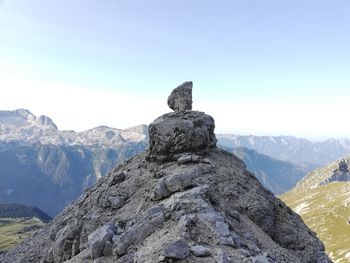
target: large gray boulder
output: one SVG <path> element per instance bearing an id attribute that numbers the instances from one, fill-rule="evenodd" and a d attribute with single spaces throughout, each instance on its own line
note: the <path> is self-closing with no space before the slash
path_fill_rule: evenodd
<path id="1" fill-rule="evenodd" d="M 173 160 L 184 153 L 203 153 L 216 146 L 216 138 L 214 132 L 215 127 L 214 120 L 212 117 L 201 112 L 191 111 L 185 112 L 176 112 L 163 115 L 150 124 L 149 129 L 150 144 L 149 149 L 151 159 L 157 159 L 162 161 Z"/>
<path id="2" fill-rule="evenodd" d="M 185 82 L 172 91 L 168 98 L 168 106 L 175 111 L 181 111 L 192 110 L 192 91 L 193 83 L 190 81 L 186 82 Z"/>
<path id="3" fill-rule="evenodd" d="M 88 236 L 88 244 L 90 248 L 91 253 L 91 257 L 94 259 L 99 257 L 102 256 L 103 252 L 104 251 L 106 242 L 111 242 L 112 238 L 115 233 L 115 227 L 111 224 L 106 224 L 97 229 L 92 233 Z"/>
<path id="4" fill-rule="evenodd" d="M 190 252 L 188 245 L 188 243 L 184 240 L 179 240 L 175 242 L 167 247 L 162 253 L 162 255 L 166 258 L 173 259 L 177 260 L 184 259 L 189 256 L 189 252 Z"/>
<path id="5" fill-rule="evenodd" d="M 214 132 L 215 127 L 214 120 L 212 117 L 202 112 L 195 111 L 191 111 L 192 107 L 192 82 L 186 82 L 174 89 L 168 99 L 168 106 L 176 111 L 175 112 L 162 115 L 149 125 L 149 145 L 149 154 L 151 160 L 157 160 L 162 162 L 171 160 L 175 160 L 179 158 L 179 162 L 185 163 L 189 161 L 199 161 L 199 157 L 195 155 L 189 155 L 189 153 L 197 153 L 202 154 L 206 152 L 211 148 L 215 147 L 217 142 Z M 187 156 L 181 155 L 185 153 Z"/>

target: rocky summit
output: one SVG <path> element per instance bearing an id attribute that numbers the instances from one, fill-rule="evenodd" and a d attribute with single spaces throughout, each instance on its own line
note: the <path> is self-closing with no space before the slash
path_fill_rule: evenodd
<path id="1" fill-rule="evenodd" d="M 41 231 L 35 234 L 20 245 L 0 257 L 1 263 L 58 263 L 62 262 L 77 263 L 134 263 L 188 262 L 195 263 L 252 263 L 286 262 L 297 263 L 325 263 L 330 261 L 324 252 L 324 245 L 293 211 L 260 184 L 253 174 L 247 171 L 243 162 L 234 155 L 217 148 L 214 132 L 214 122 L 213 118 L 201 112 L 191 111 L 192 99 L 190 93 L 175 92 L 175 100 L 174 113 L 168 113 L 158 118 L 149 126 L 150 146 L 148 150 L 137 155 L 117 167 L 106 177 L 100 178 L 96 185 L 88 190 L 77 200 L 69 206 Z M 185 100 L 186 107 L 181 106 Z"/>

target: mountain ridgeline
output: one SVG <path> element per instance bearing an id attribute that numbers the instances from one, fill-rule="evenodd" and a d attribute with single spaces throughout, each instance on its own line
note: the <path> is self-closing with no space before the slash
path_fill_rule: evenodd
<path id="1" fill-rule="evenodd" d="M 66 131 L 60 131 L 51 119 L 46 116 L 37 117 L 27 110 L 21 109 L 13 111 L 0 111 L 0 163 L 5 165 L 0 165 L 0 203 L 19 203 L 38 207 L 53 217 L 72 201 L 76 199 L 83 191 L 94 184 L 100 177 L 104 176 L 116 165 L 144 150 L 148 147 L 148 133 L 147 126 L 142 125 L 123 130 L 102 126 L 82 132 Z M 246 163 L 249 170 L 255 173 L 258 179 L 270 190 L 276 194 L 280 194 L 292 188 L 302 176 L 318 165 L 295 160 L 308 159 L 313 150 L 317 151 L 317 155 L 327 156 L 328 160 L 346 151 L 346 140 L 333 141 L 329 140 L 319 144 L 327 144 L 329 148 L 313 148 L 308 151 L 301 150 L 313 144 L 307 140 L 290 137 L 262 137 L 230 135 L 218 135 L 218 144 L 229 151 L 234 152 L 232 148 L 224 146 L 240 146 L 244 145 L 251 150 L 240 148 L 234 150 Z M 288 149 L 292 149 L 296 153 L 286 158 Z M 269 157 L 265 154 L 271 154 L 274 158 Z M 296 154 L 299 159 L 293 159 Z M 286 159 L 291 161 L 280 161 Z"/>
<path id="2" fill-rule="evenodd" d="M 317 165 L 309 164 L 297 164 L 280 160 L 261 154 L 254 150 L 242 147 L 237 148 L 233 149 L 224 148 L 233 153 L 238 157 L 243 160 L 246 165 L 248 170 L 253 173 L 262 184 L 268 189 L 277 195 L 281 194 L 293 188 L 304 176 L 318 167 Z"/>
<path id="3" fill-rule="evenodd" d="M 1 263 L 38 263 L 88 263 L 99 262 L 132 263 L 136 262 L 149 263 L 185 262 L 190 263 L 240 263 L 261 262 L 278 263 L 282 262 L 305 263 L 330 263 L 329 257 L 324 253 L 323 244 L 293 211 L 266 189 L 259 182 L 246 168 L 242 160 L 227 152 L 216 147 L 215 125 L 212 117 L 202 112 L 192 110 L 192 82 L 186 82 L 174 90 L 169 97 L 168 104 L 174 112 L 164 114 L 149 125 L 150 144 L 148 150 L 138 154 L 117 167 L 105 177 L 101 177 L 96 184 L 85 192 L 50 223 L 30 238 L 0 257 Z"/>
<path id="4" fill-rule="evenodd" d="M 326 165 L 338 159 L 350 154 L 350 140 L 346 139 L 330 139 L 318 142 L 313 142 L 306 139 L 289 136 L 248 136 L 225 134 L 217 135 L 219 144 L 229 148 L 245 147 L 246 148 L 255 150 L 260 153 L 277 159 L 289 162 L 302 164 L 307 163 L 321 166 Z"/>
<path id="5" fill-rule="evenodd" d="M 139 126 L 124 130 L 115 129 L 103 126 L 79 133 L 71 131 L 59 131 L 51 119 L 44 116 L 37 117 L 28 111 L 23 109 L 12 111 L 0 111 L 0 163 L 5 165 L 0 165 L 0 203 L 18 203 L 36 206 L 53 216 L 60 212 L 68 204 L 75 199 L 88 187 L 92 186 L 98 178 L 105 175 L 117 164 L 144 150 L 147 145 L 147 126 Z"/>
<path id="6" fill-rule="evenodd" d="M 44 212 L 39 209 L 35 207 L 28 206 L 17 204 L 0 204 L 0 218 L 36 218 L 45 223 L 49 222 L 52 218 Z"/>
<path id="7" fill-rule="evenodd" d="M 326 166 L 320 168 L 310 173 L 302 180 L 298 183 L 296 187 L 281 196 L 282 200 L 288 204 L 293 210 L 299 214 L 312 230 L 316 232 L 320 238 L 325 244 L 327 253 L 334 262 L 350 262 L 350 254 L 349 250 L 350 238 L 350 162 L 350 155 L 336 161 Z"/>

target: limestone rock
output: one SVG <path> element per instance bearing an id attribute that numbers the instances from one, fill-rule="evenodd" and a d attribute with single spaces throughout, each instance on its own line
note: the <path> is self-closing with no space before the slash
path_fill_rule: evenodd
<path id="1" fill-rule="evenodd" d="M 204 246 L 200 245 L 195 245 L 190 248 L 191 254 L 192 252 L 194 256 L 199 257 L 206 257 L 211 255 L 210 250 L 210 249 Z"/>
<path id="2" fill-rule="evenodd" d="M 217 257 L 216 262 L 219 263 L 233 263 L 232 261 L 225 252 L 220 251 Z"/>
<path id="3" fill-rule="evenodd" d="M 175 111 L 181 111 L 192 110 L 192 92 L 193 82 L 189 81 L 182 84 L 172 91 L 168 98 L 168 106 Z"/>
<path id="4" fill-rule="evenodd" d="M 154 121 L 149 127 L 150 145 L 149 147 L 150 157 L 162 161 L 173 160 L 181 154 L 186 153 L 195 153 L 202 154 L 206 152 L 211 148 L 216 147 L 216 140 L 214 132 L 215 127 L 214 120 L 212 117 L 201 112 L 187 111 L 189 112 L 178 112 L 165 114 Z"/>
<path id="5" fill-rule="evenodd" d="M 113 244 L 109 241 L 107 240 L 104 246 L 103 252 L 103 256 L 104 256 L 108 257 L 113 255 Z"/>
<path id="6" fill-rule="evenodd" d="M 175 259 L 175 260 L 184 259 L 189 256 L 189 248 L 187 242 L 184 240 L 179 240 L 169 246 L 163 251 L 162 255 L 166 258 Z"/>
<path id="7" fill-rule="evenodd" d="M 104 250 L 106 242 L 111 242 L 114 234 L 114 231 L 115 227 L 111 224 L 107 224 L 103 226 L 94 231 L 93 233 L 89 235 L 88 239 L 88 243 L 91 251 L 91 255 L 93 259 L 97 258 L 103 255 Z"/>

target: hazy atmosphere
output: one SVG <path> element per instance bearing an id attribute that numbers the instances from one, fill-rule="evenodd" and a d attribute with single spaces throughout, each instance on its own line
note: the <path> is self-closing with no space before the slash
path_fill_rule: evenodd
<path id="1" fill-rule="evenodd" d="M 240 0 L 48 0 L 0 0 L 0 263 L 171 263 L 350 263 L 350 123 L 347 118 L 350 111 L 350 0 Z"/>
<path id="2" fill-rule="evenodd" d="M 5 111 L 25 107 L 37 115 L 49 115 L 61 129 L 83 130 L 100 125 L 123 128 L 143 123 L 148 124 L 162 112 L 168 111 L 165 99 L 172 89 L 186 80 L 193 80 L 194 109 L 203 111 L 215 117 L 217 133 L 253 134 L 258 135 L 293 135 L 315 139 L 331 137 L 350 137 L 349 123 L 343 118 L 350 110 L 349 98 L 350 92 L 350 66 L 349 1 L 280 1 L 276 0 L 258 1 L 189 1 L 185 0 L 169 1 L 101 1 L 83 0 L 42 1 L 1 0 L 0 5 L 0 108 Z"/>

